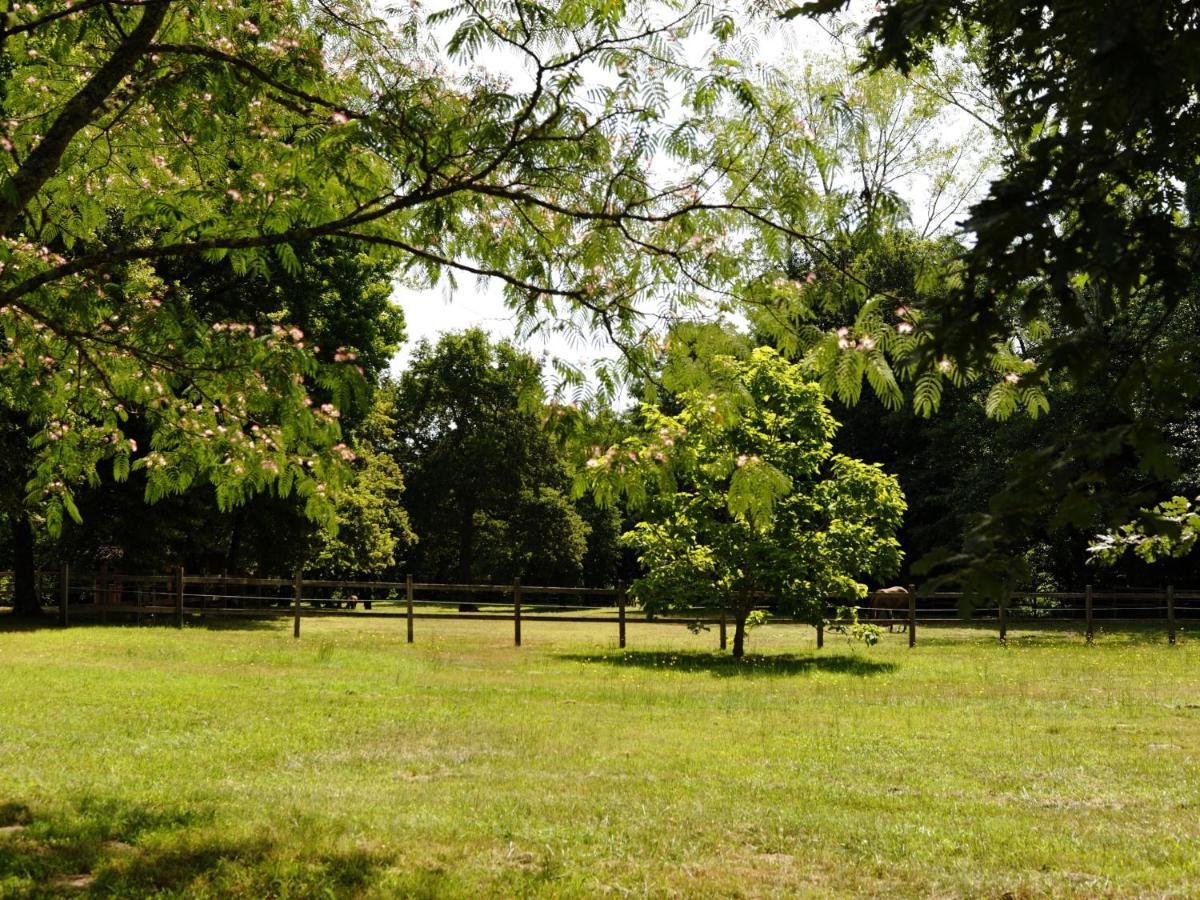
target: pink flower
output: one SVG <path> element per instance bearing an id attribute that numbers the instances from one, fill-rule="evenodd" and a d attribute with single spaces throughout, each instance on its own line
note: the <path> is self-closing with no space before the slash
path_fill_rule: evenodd
<path id="1" fill-rule="evenodd" d="M 330 118 L 334 125 L 344 125 L 349 121 L 347 116 L 339 111 L 333 113 Z"/>
<path id="2" fill-rule="evenodd" d="M 1011 373 L 1011 372 L 1005 375 L 1005 381 L 1011 384 L 1015 384 L 1019 382 L 1020 376 L 1016 373 Z"/>

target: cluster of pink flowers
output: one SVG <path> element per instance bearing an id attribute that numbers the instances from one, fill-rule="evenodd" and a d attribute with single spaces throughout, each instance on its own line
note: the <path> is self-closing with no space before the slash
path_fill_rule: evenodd
<path id="1" fill-rule="evenodd" d="M 850 349 L 870 351 L 876 348 L 876 342 L 874 338 L 869 335 L 865 335 L 857 340 L 851 340 L 849 336 L 849 328 L 844 326 L 837 330 L 839 348 L 844 349 Z"/>
<path id="2" fill-rule="evenodd" d="M 251 323 L 214 323 L 212 326 L 212 331 L 218 333 L 222 332 L 237 333 L 246 333 L 253 338 L 256 334 L 256 326 Z"/>

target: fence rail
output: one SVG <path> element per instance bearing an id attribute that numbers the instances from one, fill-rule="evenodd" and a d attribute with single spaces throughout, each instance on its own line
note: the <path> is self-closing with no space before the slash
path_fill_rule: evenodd
<path id="1" fill-rule="evenodd" d="M 657 617 L 627 603 L 623 585 L 606 588 L 509 584 L 455 584 L 426 582 L 305 579 L 299 571 L 289 579 L 183 573 L 183 569 L 153 575 L 107 572 L 73 572 L 65 565 L 58 571 L 37 572 L 37 585 L 43 603 L 54 603 L 63 626 L 78 617 L 99 621 L 167 619 L 180 628 L 189 616 L 248 618 L 292 617 L 294 636 L 299 637 L 304 617 L 350 617 L 406 620 L 408 642 L 414 642 L 416 619 L 447 619 L 513 622 L 514 643 L 521 645 L 521 623 L 547 621 L 617 625 L 619 646 L 624 647 L 629 624 L 687 624 L 718 628 L 723 649 L 732 612 L 707 609 L 683 610 Z M 1170 643 L 1175 643 L 1179 621 L 1200 619 L 1200 590 L 1141 590 L 1015 591 L 1007 605 L 964 610 L 962 593 L 939 591 L 921 594 L 911 585 L 906 592 L 874 593 L 854 607 L 831 599 L 813 624 L 818 647 L 823 645 L 826 624 L 837 608 L 853 609 L 861 621 L 892 628 L 898 625 L 907 630 L 909 646 L 915 645 L 918 626 L 970 623 L 995 626 L 1002 641 L 1013 622 L 1083 622 L 1088 641 L 1092 641 L 1098 622 L 1162 623 Z M 12 572 L 0 572 L 0 604 L 11 594 Z M 759 594 L 760 608 L 771 612 L 770 598 Z"/>

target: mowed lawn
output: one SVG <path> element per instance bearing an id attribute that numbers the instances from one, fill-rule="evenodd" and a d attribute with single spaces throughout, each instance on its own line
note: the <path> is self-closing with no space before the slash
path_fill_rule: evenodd
<path id="1" fill-rule="evenodd" d="M 302 640 L 292 640 L 289 621 L 210 627 L 81 627 L 0 633 L 0 896 L 69 894 L 227 896 L 826 896 L 831 894 L 953 896 L 1195 896 L 1200 894 L 1200 639 L 1169 648 L 1162 632 L 1103 633 L 1093 648 L 1069 632 L 1016 631 L 1005 649 L 989 631 L 925 629 L 913 651 L 898 634 L 869 650 L 832 638 L 816 652 L 812 629 L 774 624 L 752 634 L 752 658 L 739 665 L 714 654 L 715 633 L 693 636 L 677 625 L 631 626 L 628 652 L 617 651 L 613 626 L 526 622 L 524 648 L 514 649 L 506 622 L 417 622 L 417 644 L 405 645 L 402 621 L 305 620 Z"/>

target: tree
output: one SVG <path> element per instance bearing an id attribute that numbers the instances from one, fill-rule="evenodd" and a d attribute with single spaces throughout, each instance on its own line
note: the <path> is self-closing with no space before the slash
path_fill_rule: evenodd
<path id="1" fill-rule="evenodd" d="M 327 239 L 298 247 L 293 272 L 276 265 L 263 272 L 236 273 L 227 260 L 190 259 L 174 265 L 162 264 L 164 280 L 175 285 L 201 323 L 243 322 L 266 334 L 283 323 L 302 331 L 314 354 L 332 364 L 337 356 L 362 369 L 362 388 L 344 396 L 337 410 L 339 426 L 349 431 L 345 456 L 359 455 L 348 467 L 347 480 L 335 500 L 335 523 L 351 530 L 336 537 L 322 535 L 294 496 L 279 496 L 272 486 L 233 510 L 222 510 L 211 495 L 195 487 L 145 507 L 143 475 L 134 472 L 127 482 L 102 474 L 93 485 L 76 492 L 82 522 L 67 522 L 56 551 L 74 564 L 93 565 L 105 559 L 118 559 L 127 571 L 160 571 L 163 566 L 183 564 L 192 572 L 234 572 L 279 575 L 311 563 L 328 541 L 336 542 L 353 566 L 376 557 L 366 546 L 371 544 L 388 556 L 396 538 L 406 544 L 403 510 L 395 505 L 402 483 L 390 460 L 381 460 L 372 451 L 387 411 L 372 386 L 404 337 L 403 312 L 391 303 L 391 267 L 362 253 L 353 244 Z M 123 427 L 140 445 L 148 445 L 152 437 L 142 415 L 133 410 Z M 15 473 L 5 484 L 23 500 L 28 473 Z M 333 396 L 314 387 L 314 404 L 329 404 Z M 384 533 L 356 526 L 369 520 L 385 526 Z M 31 436 L 27 426 L 21 433 L 26 446 Z M 361 504 L 367 520 L 351 510 Z M 36 516 L 38 504 L 28 505 Z"/>
<path id="2" fill-rule="evenodd" d="M 505 342 L 493 344 L 480 329 L 443 335 L 435 346 L 422 341 L 395 386 L 395 453 L 408 482 L 407 505 L 419 542 L 415 569 L 422 577 L 466 583 L 531 576 L 573 582 L 579 578 L 588 530 L 565 496 L 570 483 L 566 466 L 544 421 L 546 415 L 540 365 L 531 357 Z"/>
<path id="3" fill-rule="evenodd" d="M 316 532 L 318 547 L 312 555 L 312 568 L 336 578 L 351 578 L 378 575 L 395 567 L 399 558 L 417 541 L 401 501 L 404 483 L 400 467 L 389 452 L 395 422 L 393 416 L 393 398 L 383 390 L 362 423 L 352 432 L 349 443 L 353 457 L 354 475 L 348 487 L 338 496 L 336 509 L 337 529 L 334 534 L 323 530 Z"/>
<path id="4" fill-rule="evenodd" d="M 416 9 L 393 11 L 386 21 L 360 0 L 254 0 L 232 6 L 185 0 L 86 0 L 61 9 L 15 6 L 1 25 L 0 128 L 0 374 L 9 408 L 32 432 L 27 492 L 52 534 L 80 515 L 75 492 L 105 465 L 118 480 L 142 470 L 150 502 L 209 483 L 222 511 L 265 491 L 297 496 L 311 519 L 333 525 L 338 487 L 347 478 L 337 409 L 361 384 L 356 363 L 334 348 L 321 357 L 293 322 L 278 322 L 265 332 L 244 319 L 211 322 L 182 285 L 166 276 L 166 261 L 226 260 L 235 274 L 298 270 L 301 247 L 334 238 L 370 249 L 425 285 L 455 273 L 500 279 L 527 315 L 584 319 L 613 334 L 631 332 L 638 300 L 670 288 L 677 257 L 686 256 L 705 204 L 697 197 L 695 173 L 682 168 L 671 185 L 652 184 L 643 174 L 673 128 L 664 80 L 688 75 L 686 103 L 695 108 L 738 86 L 737 80 L 688 61 L 681 39 L 703 26 L 716 36 L 715 60 L 734 31 L 732 20 L 699 3 L 650 13 L 599 0 L 547 6 L 522 0 L 453 7 L 427 19 Z M 464 63 L 483 53 L 510 54 L 527 75 L 518 85 L 440 60 L 432 37 L 449 26 L 449 51 Z M 128 434 L 132 416 L 145 439 Z"/>
<path id="5" fill-rule="evenodd" d="M 1133 4 L 1112 0 L 1082 4 L 1028 0 L 884 0 L 866 27 L 866 64 L 914 73 L 948 44 L 961 49 L 979 66 L 980 81 L 996 99 L 1005 148 L 987 196 L 973 206 L 964 226 L 971 236 L 962 251 L 959 288 L 921 311 L 921 340 L 913 369 L 928 374 L 944 361 L 959 370 L 990 368 L 1000 349 L 1031 332 L 1042 336 L 1036 361 L 1008 371 L 1012 387 L 997 386 L 998 398 L 1056 381 L 1106 389 L 1111 413 L 1100 430 L 1049 434 L 1012 473 L 1007 486 L 970 537 L 971 552 L 954 560 L 961 574 L 985 589 L 1001 589 L 1012 564 L 1013 535 L 1046 523 L 1085 527 L 1100 515 L 1117 525 L 1145 504 L 1144 491 L 1124 489 L 1130 459 L 1153 480 L 1171 480 L 1181 474 L 1181 461 L 1171 438 L 1188 422 L 1200 394 L 1200 361 L 1195 352 L 1189 300 L 1196 280 L 1197 170 L 1194 149 L 1200 134 L 1194 101 L 1200 77 L 1193 62 L 1200 47 L 1200 9 L 1166 0 Z M 790 14 L 827 15 L 847 5 L 841 0 L 820 0 L 795 7 Z M 1131 346 L 1128 324 L 1140 320 L 1149 325 Z M 1171 531 L 1173 514 L 1166 509 L 1152 529 Z"/>
<path id="6" fill-rule="evenodd" d="M 731 609 L 735 624 L 733 655 L 743 656 L 747 621 L 759 596 L 765 593 L 783 613 L 814 621 L 827 598 L 864 598 L 867 588 L 856 579 L 886 577 L 899 567 L 901 554 L 895 534 L 906 506 L 897 482 L 878 467 L 833 453 L 831 442 L 837 425 L 825 406 L 821 388 L 770 348 L 757 348 L 745 360 L 719 356 L 711 362 L 730 389 L 722 393 L 687 389 L 676 398 L 679 411 L 668 415 L 659 404 L 643 404 L 644 432 L 590 459 L 587 482 L 603 501 L 620 491 L 644 499 L 648 482 L 657 481 L 662 487 L 647 505 L 644 519 L 624 537 L 637 552 L 645 574 L 633 582 L 630 594 L 651 613 L 696 608 Z"/>

